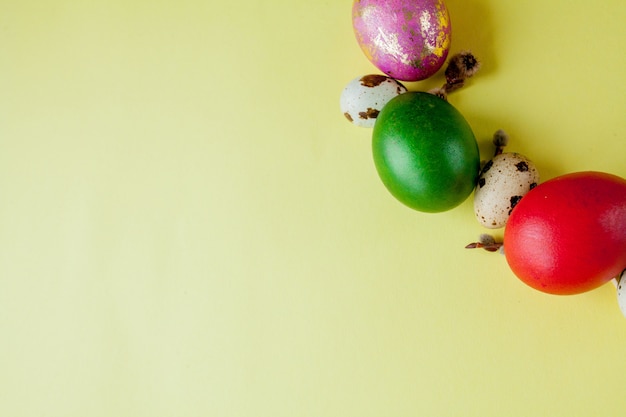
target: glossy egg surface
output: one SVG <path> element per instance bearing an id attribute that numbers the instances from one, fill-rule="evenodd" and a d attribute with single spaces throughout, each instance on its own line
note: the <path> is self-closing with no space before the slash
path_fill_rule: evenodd
<path id="1" fill-rule="evenodd" d="M 527 193 L 512 211 L 504 232 L 504 246 L 507 262 L 517 277 L 533 288 L 548 293 L 565 295 L 582 293 L 597 288 L 618 275 L 626 268 L 626 180 L 611 174 L 591 171 L 567 174 L 542 183 Z"/>
<path id="2" fill-rule="evenodd" d="M 407 92 L 392 99 L 382 110 L 374 126 L 372 144 L 375 165 L 381 180 L 394 197 L 411 208 L 425 212 L 442 212 L 453 208 L 463 202 L 473 191 L 479 171 L 479 151 L 472 129 L 459 111 L 448 102 L 432 94 L 421 92 Z"/>
<path id="3" fill-rule="evenodd" d="M 447 57 L 451 40 L 451 27 L 449 14 L 443 0 L 354 0 L 352 14 L 353 29 L 358 43 L 368 59 L 380 70 L 391 77 L 405 81 L 416 81 L 428 78 L 440 69 Z"/>

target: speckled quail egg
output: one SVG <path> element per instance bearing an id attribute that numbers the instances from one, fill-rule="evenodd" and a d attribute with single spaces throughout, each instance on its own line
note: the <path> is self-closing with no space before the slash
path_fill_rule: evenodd
<path id="1" fill-rule="evenodd" d="M 504 227 L 512 210 L 525 194 L 537 185 L 539 181 L 539 174 L 534 164 L 527 158 L 519 153 L 500 153 L 485 164 L 480 173 L 474 196 L 474 210 L 476 218 L 480 224 L 487 228 L 494 229 Z"/>
<path id="2" fill-rule="evenodd" d="M 357 78 L 348 83 L 341 94 L 340 101 L 340 108 L 346 118 L 355 125 L 363 127 L 373 127 L 376 119 L 385 104 L 393 98 L 407 91 L 406 87 L 396 80 L 392 78 L 382 75 L 372 74 Z"/>
<path id="3" fill-rule="evenodd" d="M 618 302 L 620 309 L 626 318 L 626 270 L 624 270 L 621 275 L 622 276 L 617 278 L 618 283 L 617 286 L 617 294 Z"/>

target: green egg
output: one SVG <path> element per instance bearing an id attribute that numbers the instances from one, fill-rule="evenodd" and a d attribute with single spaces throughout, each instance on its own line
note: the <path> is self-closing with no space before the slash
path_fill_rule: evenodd
<path id="1" fill-rule="evenodd" d="M 471 128 L 459 111 L 448 102 L 432 94 L 421 92 L 409 92 L 394 98 L 385 105 L 377 118 L 373 132 L 372 148 L 375 165 L 381 180 L 393 196 L 406 205 L 418 211 L 433 213 L 447 211 L 461 204 L 473 191 L 478 177 L 480 160 L 478 146 Z"/>

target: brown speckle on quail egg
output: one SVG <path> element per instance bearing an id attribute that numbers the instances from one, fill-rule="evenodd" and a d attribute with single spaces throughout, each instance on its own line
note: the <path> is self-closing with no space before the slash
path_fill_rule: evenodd
<path id="1" fill-rule="evenodd" d="M 528 191 L 536 186 L 539 181 L 539 174 L 532 161 L 520 154 L 514 153 L 501 153 L 486 163 L 480 173 L 474 196 L 474 209 L 476 218 L 484 227 L 494 229 L 504 227 L 513 209 Z"/>
<path id="2" fill-rule="evenodd" d="M 342 93 L 340 99 L 340 107 L 342 112 L 348 121 L 358 126 L 365 127 L 373 127 L 376 119 L 385 104 L 393 98 L 407 91 L 406 87 L 396 80 L 387 76 L 375 74 L 371 74 L 356 78 L 347 84 Z"/>
<path id="3" fill-rule="evenodd" d="M 621 275 L 621 276 L 617 278 L 617 292 L 618 304 L 624 316 L 626 316 L 626 270 L 624 270 Z"/>

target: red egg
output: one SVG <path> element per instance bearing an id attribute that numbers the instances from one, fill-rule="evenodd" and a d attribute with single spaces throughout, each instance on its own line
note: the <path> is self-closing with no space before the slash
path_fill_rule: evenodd
<path id="1" fill-rule="evenodd" d="M 507 262 L 517 277 L 530 286 L 542 292 L 562 295 L 583 293 L 597 288 L 620 274 L 626 267 L 626 180 L 614 175 L 598 172 L 579 172 L 561 176 L 541 184 L 528 192 L 514 208 L 508 221 L 504 235 L 504 245 Z"/>

